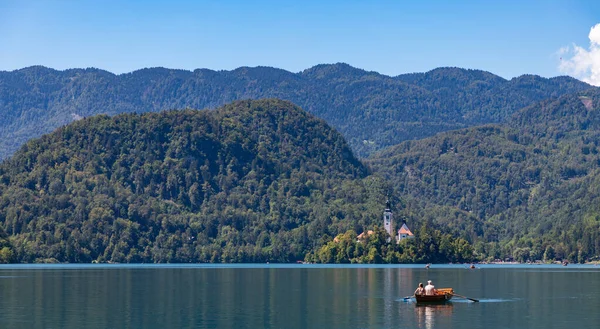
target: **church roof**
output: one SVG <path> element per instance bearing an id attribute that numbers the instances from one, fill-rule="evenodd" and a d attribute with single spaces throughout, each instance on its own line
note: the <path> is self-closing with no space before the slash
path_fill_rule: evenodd
<path id="1" fill-rule="evenodd" d="M 403 223 L 402 227 L 398 230 L 398 233 L 401 234 L 405 234 L 409 236 L 413 236 L 413 234 L 409 229 L 406 224 L 407 223 Z"/>

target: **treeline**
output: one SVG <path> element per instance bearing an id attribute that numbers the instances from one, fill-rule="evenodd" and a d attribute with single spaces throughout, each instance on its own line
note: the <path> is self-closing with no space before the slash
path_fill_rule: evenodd
<path id="1" fill-rule="evenodd" d="M 339 64 L 319 65 L 297 73 L 267 67 L 241 68 L 231 71 L 215 71 L 204 69 L 189 71 L 152 68 L 119 75 L 96 69 L 74 69 L 58 71 L 38 66 L 10 72 L 0 72 L 0 114 L 0 160 L 8 157 L 27 141 L 75 120 L 100 114 L 138 113 L 187 108 L 214 108 L 236 100 L 274 97 L 291 101 L 326 121 L 344 135 L 356 155 L 366 157 L 374 152 L 403 141 L 428 137 L 440 132 L 482 124 L 503 121 L 516 111 L 535 102 L 583 90 L 591 87 L 580 81 L 566 77 L 548 79 L 528 75 L 508 80 L 484 71 L 453 68 L 442 68 L 423 73 L 391 77 Z"/>
<path id="2" fill-rule="evenodd" d="M 5 263 L 11 263 L 15 261 L 16 261 L 16 259 L 11 243 L 10 245 L 9 237 L 1 228 L 0 231 L 0 264 Z"/>
<path id="3" fill-rule="evenodd" d="M 324 245 L 313 254 L 308 254 L 306 258 L 308 262 L 327 263 L 362 263 L 369 264 L 392 263 L 445 263 L 452 262 L 457 263 L 472 262 L 475 258 L 474 250 L 468 241 L 461 238 L 456 238 L 451 235 L 432 228 L 424 222 L 413 238 L 407 238 L 397 243 L 392 239 L 390 243 L 390 236 L 385 230 L 377 225 L 371 233 L 358 238 L 355 231 L 349 231 L 339 235 L 333 240 Z"/>

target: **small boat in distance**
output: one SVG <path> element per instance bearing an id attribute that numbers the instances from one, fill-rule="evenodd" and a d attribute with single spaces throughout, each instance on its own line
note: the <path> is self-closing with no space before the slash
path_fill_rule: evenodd
<path id="1" fill-rule="evenodd" d="M 415 295 L 416 302 L 419 303 L 444 303 L 450 300 L 453 296 L 454 292 L 452 288 L 438 288 L 435 295 Z"/>

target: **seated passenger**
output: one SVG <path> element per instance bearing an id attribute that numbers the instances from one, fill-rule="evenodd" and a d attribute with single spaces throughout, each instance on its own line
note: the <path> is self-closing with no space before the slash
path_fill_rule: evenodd
<path id="1" fill-rule="evenodd" d="M 431 280 L 428 280 L 428 285 L 424 287 L 425 291 L 425 295 L 430 295 L 428 296 L 435 295 L 437 292 Z"/>
<path id="2" fill-rule="evenodd" d="M 419 285 L 417 289 L 415 290 L 414 295 L 423 295 L 425 292 L 425 290 L 423 286 L 423 283 L 419 283 Z"/>

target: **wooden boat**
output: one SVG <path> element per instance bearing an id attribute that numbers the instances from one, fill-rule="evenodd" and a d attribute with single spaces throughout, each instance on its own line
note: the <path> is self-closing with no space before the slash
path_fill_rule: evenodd
<path id="1" fill-rule="evenodd" d="M 415 295 L 416 301 L 418 303 L 444 303 L 450 300 L 453 296 L 454 292 L 452 288 L 439 288 L 438 287 L 436 295 Z"/>

